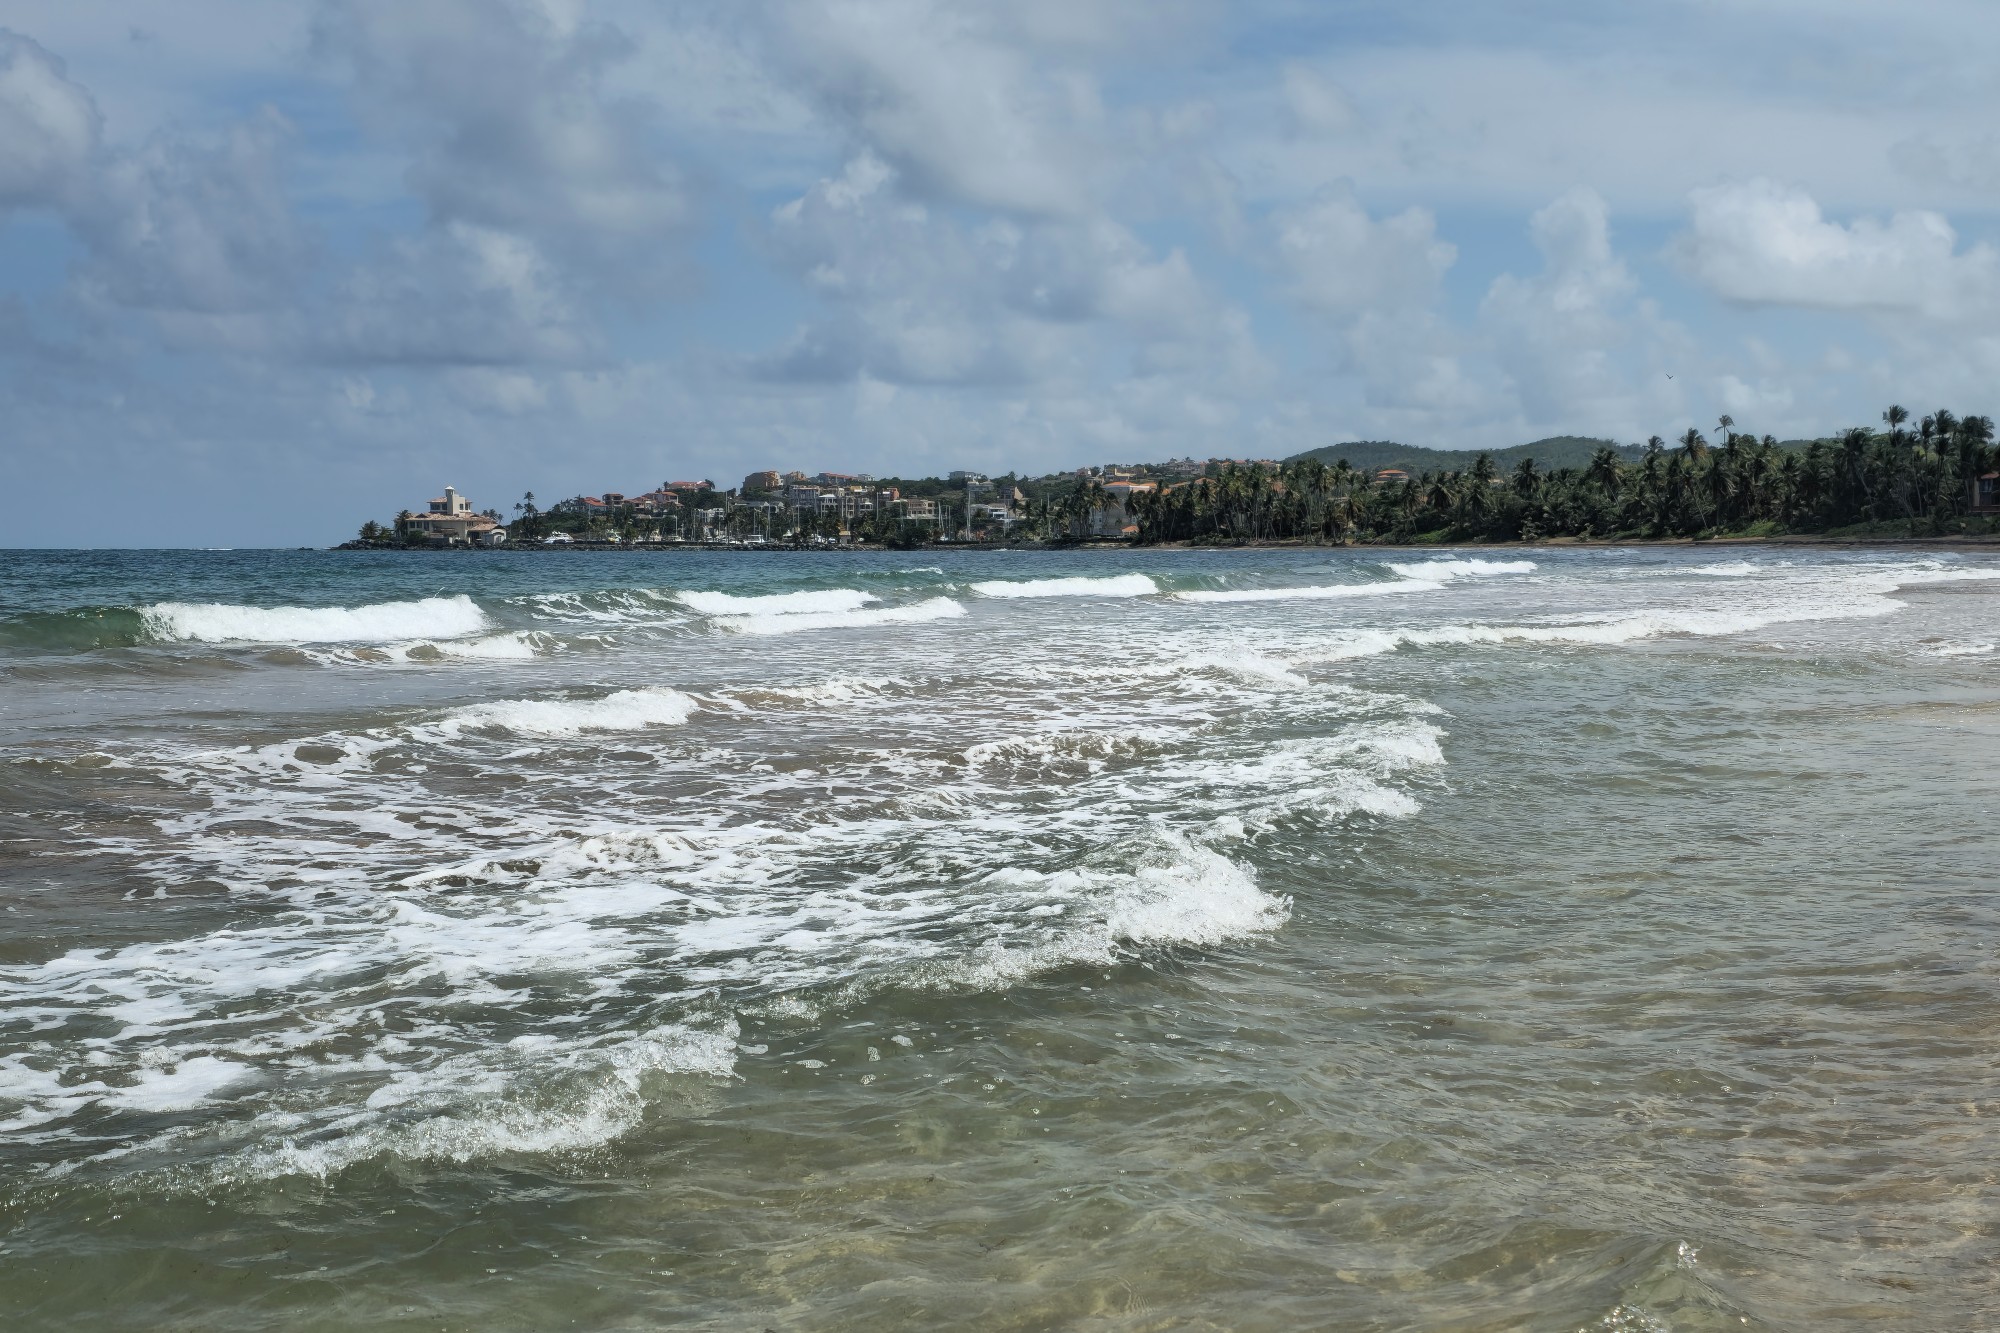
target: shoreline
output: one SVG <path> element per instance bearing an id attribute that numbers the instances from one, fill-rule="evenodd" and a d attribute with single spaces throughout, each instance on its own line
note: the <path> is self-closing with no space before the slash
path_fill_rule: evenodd
<path id="1" fill-rule="evenodd" d="M 493 546 L 365 546 L 349 543 L 318 549 L 328 552 L 502 554 L 513 552 L 544 554 L 607 553 L 653 554 L 703 552 L 741 554 L 897 554 L 909 556 L 964 551 L 1039 553 L 1070 553 L 1111 551 L 1350 550 L 1418 551 L 1433 550 L 1502 550 L 1768 546 L 1909 547 L 1939 549 L 2000 550 L 2000 535 L 1884 536 L 1836 536 L 1817 534 L 1787 534 L 1766 536 L 1631 538 L 1553 538 L 1535 541 L 1385 542 L 1321 543 L 1281 539 L 1248 539 L 1225 542 L 1174 541 L 1143 544 L 1114 540 L 1084 541 L 1062 544 L 1039 542 L 976 542 L 950 543 L 906 549 L 873 545 L 832 545 L 812 547 L 775 544 L 740 546 L 715 543 L 632 544 L 571 542 L 554 545 L 528 543 Z"/>

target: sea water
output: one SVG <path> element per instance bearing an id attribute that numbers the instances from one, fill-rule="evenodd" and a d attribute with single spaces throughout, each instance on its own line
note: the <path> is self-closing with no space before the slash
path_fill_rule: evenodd
<path id="1" fill-rule="evenodd" d="M 5 553 L 0 569 L 0 1321 L 10 1328 L 1439 1328 L 1973 1328 L 1999 1323 L 2000 905 L 1994 870 L 2000 559 L 1902 550 L 1663 547 L 1552 551 Z"/>

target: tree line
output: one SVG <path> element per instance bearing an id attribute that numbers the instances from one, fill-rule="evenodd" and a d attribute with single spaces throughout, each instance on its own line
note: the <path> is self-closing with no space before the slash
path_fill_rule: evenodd
<path id="1" fill-rule="evenodd" d="M 1635 462 L 1606 446 L 1584 467 L 1543 471 L 1529 458 L 1504 475 L 1482 452 L 1463 470 L 1384 477 L 1309 457 L 1279 467 L 1231 466 L 1212 476 L 1132 498 L 1140 542 L 1282 540 L 1328 543 L 1434 540 L 1526 541 L 1552 537 L 1653 538 L 1819 532 L 1889 526 L 1916 536 L 1965 530 L 1981 478 L 1996 466 L 1993 420 L 1939 410 L 1914 423 L 1904 407 L 1892 406 L 1882 414 L 1883 429 L 1860 427 L 1800 447 L 1737 431 L 1730 416 L 1720 418 L 1714 441 L 1692 426 L 1672 445 L 1654 435 Z"/>

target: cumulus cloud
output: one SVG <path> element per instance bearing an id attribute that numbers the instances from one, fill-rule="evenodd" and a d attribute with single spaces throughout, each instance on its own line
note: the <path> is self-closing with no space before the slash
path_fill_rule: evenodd
<path id="1" fill-rule="evenodd" d="M 1129 342 L 1137 374 L 1201 360 L 1206 373 L 1246 372 L 1255 358 L 1244 348 L 1248 325 L 1225 309 L 1199 280 L 1183 252 L 1156 256 L 1130 230 L 1108 219 L 994 219 L 973 225 L 904 193 L 895 169 L 866 151 L 845 168 L 774 211 L 770 236 L 774 254 L 794 271 L 827 310 L 759 368 L 774 379 L 831 382 L 863 375 L 886 384 L 1016 386 L 1058 379 L 1094 369 L 1092 339 L 1107 333 Z"/>
<path id="2" fill-rule="evenodd" d="M 1733 302 L 1917 316 L 1956 321 L 1993 317 L 2000 253 L 1984 243 L 1960 249 L 1956 231 L 1941 214 L 1924 210 L 1901 212 L 1884 221 L 1864 217 L 1847 224 L 1827 219 L 1816 201 L 1805 191 L 1762 178 L 1693 191 L 1689 229 L 1677 240 L 1675 252 L 1690 273 L 1716 294 Z"/>
<path id="3" fill-rule="evenodd" d="M 1607 202 L 1589 187 L 1575 187 L 1533 215 L 1529 232 L 1545 264 L 1541 273 L 1525 278 L 1506 273 L 1495 280 L 1481 306 L 1481 320 L 1491 335 L 1496 360 L 1508 372 L 1528 420 L 1550 422 L 1567 417 L 1582 426 L 1612 410 L 1621 421 L 1632 416 L 1625 401 L 1633 387 L 1630 374 L 1617 360 L 1617 352 L 1639 332 L 1643 313 L 1625 307 L 1637 285 L 1612 249 Z"/>
<path id="4" fill-rule="evenodd" d="M 156 311 L 224 314 L 277 308 L 293 296 L 311 248 L 285 189 L 282 157 L 293 130 L 287 121 L 267 108 L 212 141 L 163 132 L 136 150 L 106 156 L 87 185 L 76 191 L 70 216 L 92 252 L 78 275 L 91 298 Z"/>
<path id="5" fill-rule="evenodd" d="M 282 158 L 291 133 L 287 121 L 266 107 L 211 135 L 161 129 L 131 148 L 106 144 L 102 117 L 91 91 L 68 77 L 64 63 L 32 40 L 0 29 L 0 206 L 43 209 L 64 220 L 82 246 L 83 256 L 73 270 L 75 294 L 100 311 L 120 308 L 148 311 L 178 341 L 231 341 L 228 317 L 279 308 L 290 296 L 311 248 L 284 190 Z"/>
<path id="6" fill-rule="evenodd" d="M 649 110 L 638 100 L 613 98 L 605 88 L 608 71 L 635 51 L 631 37 L 610 24 L 584 19 L 583 6 L 518 0 L 433 0 L 417 6 L 392 0 L 327 0 L 316 35 L 321 52 L 348 65 L 359 113 L 380 132 L 415 151 L 408 181 L 438 219 L 544 235 L 573 234 L 579 256 L 610 241 L 624 247 L 652 241 L 690 222 L 692 206 L 685 179 L 649 136 Z"/>
<path id="7" fill-rule="evenodd" d="M 1055 46 L 1036 48 L 1001 8 L 920 0 L 885 0 L 875 4 L 787 5 L 774 42 L 806 89 L 861 142 L 893 166 L 919 197 L 967 203 L 1029 216 L 1077 216 L 1089 212 L 1114 164 L 1106 148 L 1107 117 L 1094 75 Z M 1026 35 L 1088 37 L 1096 29 L 1069 30 L 1044 6 L 1030 11 Z"/>
<path id="8" fill-rule="evenodd" d="M 1284 103 L 1294 131 L 1302 136 L 1340 136 L 1357 129 L 1361 122 L 1359 112 L 1345 91 L 1335 83 L 1302 64 L 1292 63 L 1284 68 L 1282 76 Z"/>
<path id="9" fill-rule="evenodd" d="M 1456 247 L 1437 237 L 1435 219 L 1428 210 L 1415 207 L 1377 221 L 1362 206 L 1351 182 L 1341 182 L 1300 207 L 1278 211 L 1274 216 L 1274 248 L 1288 279 L 1290 294 L 1306 306 L 1333 315 L 1355 315 L 1364 311 L 1429 305 L 1436 299 L 1443 276 L 1456 260 Z"/>
<path id="10" fill-rule="evenodd" d="M 0 28 L 0 206 L 64 207 L 80 187 L 101 140 L 101 117 L 90 93 L 67 77 L 65 64 L 28 37 Z"/>
<path id="11" fill-rule="evenodd" d="M 349 272 L 313 344 L 316 354 L 337 362 L 448 367 L 569 366 L 596 361 L 602 349 L 595 327 L 532 240 L 513 234 L 456 221 L 413 238 L 400 238 L 383 254 Z"/>

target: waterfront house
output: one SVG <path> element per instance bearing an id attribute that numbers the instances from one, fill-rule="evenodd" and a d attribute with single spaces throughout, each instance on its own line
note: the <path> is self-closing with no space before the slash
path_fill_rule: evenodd
<path id="1" fill-rule="evenodd" d="M 446 486 L 444 496 L 430 500 L 426 512 L 412 515 L 405 525 L 411 531 L 450 545 L 492 544 L 491 536 L 499 527 L 498 521 L 490 515 L 474 513 L 468 498 L 458 493 L 454 487 Z"/>

